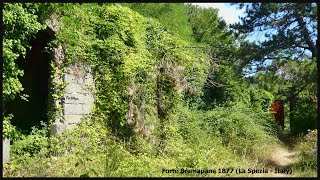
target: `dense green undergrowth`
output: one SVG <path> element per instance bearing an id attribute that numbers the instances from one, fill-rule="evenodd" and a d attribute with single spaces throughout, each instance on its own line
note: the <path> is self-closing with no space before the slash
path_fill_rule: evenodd
<path id="1" fill-rule="evenodd" d="M 274 133 L 271 120 L 265 114 L 253 113 L 247 114 L 249 110 L 232 108 L 223 108 L 210 111 L 197 111 L 179 107 L 176 112 L 171 115 L 165 129 L 167 137 L 163 151 L 157 152 L 157 138 L 147 140 L 139 136 L 135 136 L 128 141 L 123 141 L 113 136 L 102 121 L 85 121 L 78 127 L 59 136 L 47 138 L 44 134 L 45 125 L 41 132 L 35 129 L 33 134 L 15 141 L 11 149 L 12 155 L 11 162 L 4 167 L 4 173 L 5 177 L 20 176 L 48 176 L 69 177 L 87 175 L 91 177 L 128 176 L 152 177 L 165 176 L 235 176 L 231 174 L 170 174 L 162 173 L 162 169 L 196 169 L 241 168 L 250 168 L 249 162 L 261 156 L 263 146 L 277 142 Z"/>
<path id="2" fill-rule="evenodd" d="M 49 44 L 51 49 L 61 44 L 65 57 L 61 65 L 51 62 L 52 69 L 61 71 L 70 64 L 85 63 L 91 65 L 95 82 L 95 106 L 91 119 L 84 118 L 82 123 L 73 129 L 56 136 L 49 136 L 50 123 L 33 128 L 29 135 L 19 134 L 10 123 L 11 115 L 5 114 L 5 136 L 10 136 L 12 141 L 10 162 L 4 166 L 4 177 L 46 177 L 50 176 L 61 177 L 110 177 L 137 176 L 141 177 L 178 176 L 215 176 L 250 176 L 250 174 L 220 173 L 165 173 L 165 170 L 176 169 L 195 169 L 202 170 L 211 169 L 264 167 L 263 160 L 269 155 L 271 150 L 267 148 L 281 144 L 277 136 L 277 125 L 268 113 L 268 106 L 274 98 L 270 92 L 255 87 L 242 80 L 231 65 L 236 61 L 228 56 L 223 57 L 224 50 L 210 50 L 215 52 L 205 53 L 206 48 L 194 47 L 191 31 L 202 30 L 188 27 L 175 34 L 176 23 L 171 29 L 162 25 L 175 23 L 160 14 L 171 10 L 164 8 L 158 16 L 146 17 L 131 9 L 142 8 L 139 12 L 147 14 L 146 7 L 136 5 L 127 7 L 116 4 L 52 4 L 46 7 L 56 13 L 60 28 L 56 33 L 56 39 Z M 5 82 L 5 100 L 10 101 L 22 90 L 18 79 L 24 72 L 13 73 L 17 68 L 14 61 L 19 55 L 24 56 L 27 46 L 27 39 L 34 35 L 41 27 L 35 14 L 41 15 L 41 6 L 19 5 L 7 5 L 5 18 L 6 28 L 17 21 L 8 12 L 14 12 L 24 20 L 22 12 L 27 11 L 30 21 L 23 21 L 22 27 L 33 25 L 24 38 L 14 37 L 21 40 L 17 51 L 9 38 L 15 34 L 5 34 L 4 55 L 7 71 L 4 75 L 12 76 L 12 83 Z M 312 149 L 311 153 L 305 153 L 295 168 L 302 172 L 307 167 L 313 175 L 315 170 L 314 138 L 306 142 L 302 141 L 298 149 L 308 152 Z M 219 35 L 213 36 L 216 31 L 204 32 L 203 37 L 212 37 L 212 43 L 220 43 L 220 35 L 231 42 L 230 33 L 224 32 L 225 27 L 216 17 L 211 24 L 219 30 Z M 60 91 L 52 95 L 57 99 L 62 97 L 64 84 L 57 83 L 52 86 Z M 171 7 L 173 12 L 177 10 L 182 14 L 187 14 L 187 8 L 180 5 Z M 221 66 L 211 59 L 214 54 L 219 55 Z M 203 86 L 209 79 L 221 85 Z M 58 119 L 59 113 L 57 109 L 49 119 Z M 201 19 L 201 16 L 191 17 L 195 18 L 192 26 L 197 26 L 196 19 Z M 217 16 L 217 11 L 207 10 L 211 14 Z M 185 16 L 180 23 L 184 24 L 188 22 Z M 58 77 L 63 74 L 55 73 L 51 77 Z M 202 13 L 200 9 L 192 13 Z M 182 34 L 189 36 L 181 39 Z M 4 31 L 11 32 L 9 28 Z"/>
<path id="3" fill-rule="evenodd" d="M 306 135 L 302 136 L 296 140 L 296 145 L 294 148 L 294 150 L 301 153 L 299 156 L 298 160 L 296 163 L 292 165 L 292 168 L 298 172 L 299 172 L 297 176 L 302 177 L 315 177 L 317 176 L 318 168 L 318 153 L 317 140 L 318 142 L 317 134 L 317 130 L 311 130 L 313 131 L 309 131 Z"/>
<path id="4" fill-rule="evenodd" d="M 162 173 L 163 169 L 188 169 L 201 169 L 199 170 L 226 168 L 242 168 L 265 167 L 264 161 L 273 150 L 265 147 L 278 146 L 281 142 L 277 139 L 274 124 L 265 114 L 252 112 L 250 109 L 222 108 L 210 111 L 202 111 L 190 110 L 180 106 L 177 111 L 170 116 L 166 129 L 167 138 L 165 142 L 165 148 L 159 154 L 158 149 L 158 141 L 155 137 L 148 139 L 138 136 L 134 136 L 129 141 L 124 141 L 112 135 L 109 128 L 101 121 L 84 120 L 79 126 L 56 137 L 45 137 L 46 127 L 34 128 L 33 133 L 14 142 L 11 148 L 12 158 L 9 164 L 4 165 L 4 177 L 27 177 L 31 176 L 40 177 L 77 177 L 81 176 L 98 177 L 192 177 L 205 177 L 209 176 L 216 177 L 223 177 L 230 176 L 234 177 L 249 176 L 253 174 L 191 173 Z M 299 141 L 296 150 L 302 153 L 298 162 L 290 166 L 297 176 L 315 176 L 317 171 L 317 160 L 316 131 L 313 131 Z"/>

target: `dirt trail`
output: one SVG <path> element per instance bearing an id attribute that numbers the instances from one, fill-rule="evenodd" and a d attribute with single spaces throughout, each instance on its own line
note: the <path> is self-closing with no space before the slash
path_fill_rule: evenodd
<path id="1" fill-rule="evenodd" d="M 296 156 L 296 152 L 291 152 L 287 149 L 280 147 L 278 149 L 277 147 L 271 157 L 272 160 L 278 165 L 283 167 L 288 165 L 294 163 Z"/>
<path id="2" fill-rule="evenodd" d="M 289 171 L 289 168 L 285 168 L 289 165 L 293 164 L 297 159 L 298 152 L 289 151 L 288 149 L 281 147 L 277 147 L 279 148 L 276 148 L 271 157 L 271 161 L 274 162 L 273 166 L 274 170 L 275 168 L 284 169 L 288 169 Z M 294 172 L 291 173 L 293 174 L 279 173 L 272 172 L 272 177 L 288 177 L 293 176 Z"/>
<path id="3" fill-rule="evenodd" d="M 270 172 L 263 174 L 256 174 L 256 177 L 292 177 L 294 176 L 294 172 L 288 167 L 289 166 L 294 163 L 298 158 L 298 153 L 296 152 L 291 151 L 288 149 L 287 148 L 278 146 L 279 147 L 275 147 L 272 154 L 271 154 L 269 160 L 268 158 L 266 164 L 269 171 Z M 288 170 L 288 174 L 287 172 L 286 170 Z M 277 172 L 275 171 L 280 170 Z"/>

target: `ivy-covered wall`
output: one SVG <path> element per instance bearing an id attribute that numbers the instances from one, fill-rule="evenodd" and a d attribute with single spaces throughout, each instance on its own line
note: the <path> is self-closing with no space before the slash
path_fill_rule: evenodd
<path id="1" fill-rule="evenodd" d="M 42 14 L 42 10 L 50 10 L 47 20 L 35 17 L 35 22 L 45 22 L 42 29 L 49 28 L 55 32 L 55 39 L 50 42 L 48 50 L 51 54 L 49 88 L 48 111 L 49 123 L 57 127 L 56 132 L 64 129 L 70 123 L 76 122 L 92 109 L 91 119 L 101 121 L 108 125 L 114 134 L 123 137 L 129 137 L 136 134 L 150 135 L 166 121 L 168 114 L 176 110 L 176 106 L 184 98 L 200 95 L 210 64 L 208 59 L 200 49 L 192 48 L 188 42 L 181 40 L 179 36 L 169 33 L 159 22 L 151 18 L 146 18 L 129 8 L 113 4 L 51 4 L 44 7 L 40 5 L 31 6 L 30 12 Z M 78 72 L 84 72 L 80 77 Z"/>
<path id="2" fill-rule="evenodd" d="M 82 118 L 86 117 L 90 117 L 90 115 L 94 105 L 94 82 L 91 67 L 87 64 L 75 61 L 67 65 L 63 65 L 65 58 L 64 50 L 61 44 L 56 46 L 52 45 L 51 65 L 51 78 L 50 109 L 49 113 L 51 118 L 51 135 L 64 131 L 66 128 L 70 129 L 81 122 Z M 56 14 L 53 14 L 46 22 L 47 26 L 57 32 L 61 29 Z"/>
<path id="3" fill-rule="evenodd" d="M 139 133 L 146 135 L 152 133 L 152 127 L 158 127 L 159 123 L 165 120 L 168 113 L 172 112 L 183 97 L 200 93 L 201 86 L 204 84 L 209 61 L 199 49 L 191 49 L 189 44 L 178 37 L 169 33 L 154 19 L 146 18 L 126 7 L 110 4 L 82 4 L 69 6 L 65 4 L 59 17 L 60 29 L 57 33 L 56 46 L 61 45 L 65 56 L 62 66 L 66 67 L 74 63 L 84 63 L 89 65 L 92 69 L 95 85 L 95 109 L 92 117 L 96 120 L 103 120 L 112 129 L 115 134 L 126 137 Z"/>
<path id="4" fill-rule="evenodd" d="M 63 96 L 60 100 L 60 102 L 62 109 L 55 109 L 60 112 L 61 116 L 57 116 L 54 120 L 54 123 L 52 124 L 51 133 L 52 135 L 62 131 L 66 128 L 70 129 L 79 124 L 84 117 L 90 117 L 92 111 L 94 106 L 94 82 L 91 69 L 89 65 L 83 64 L 72 64 L 67 68 L 66 72 L 63 76 L 62 81 L 66 85 L 62 92 L 63 92 Z"/>

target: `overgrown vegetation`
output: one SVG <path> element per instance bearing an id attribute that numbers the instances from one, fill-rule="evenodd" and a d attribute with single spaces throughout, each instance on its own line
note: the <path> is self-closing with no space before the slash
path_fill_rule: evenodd
<path id="1" fill-rule="evenodd" d="M 295 148 L 297 152 L 301 152 L 301 155 L 300 155 L 297 163 L 293 165 L 293 169 L 301 173 L 298 174 L 299 177 L 312 177 L 317 176 L 318 166 L 317 153 L 318 155 L 317 140 L 318 142 L 317 135 L 317 130 L 313 130 L 308 132 L 308 134 L 304 136 L 297 140 L 297 146 L 295 146 Z"/>
<path id="2" fill-rule="evenodd" d="M 234 168 L 238 167 L 249 168 L 248 161 L 249 156 L 259 157 L 261 153 L 262 144 L 266 145 L 275 142 L 274 132 L 271 127 L 264 126 L 270 119 L 266 118 L 265 122 L 259 122 L 260 115 L 256 114 L 248 117 L 245 110 L 231 108 L 227 109 L 221 108 L 210 112 L 202 111 L 191 111 L 183 107 L 179 107 L 177 111 L 171 115 L 166 126 L 166 132 L 167 138 L 165 142 L 165 148 L 159 155 L 155 149 L 158 145 L 151 141 L 147 141 L 141 136 L 136 136 L 134 141 L 130 140 L 123 142 L 118 138 L 113 136 L 109 128 L 106 128 L 103 121 L 91 120 L 84 121 L 81 125 L 56 137 L 45 138 L 45 136 L 38 136 L 42 133 L 33 133 L 28 137 L 15 142 L 12 147 L 14 156 L 9 165 L 5 166 L 5 172 L 8 172 L 7 176 L 49 176 L 68 177 L 86 175 L 91 177 L 116 176 L 144 176 L 148 177 L 163 176 L 169 176 L 168 174 L 162 173 L 162 169 L 178 169 L 183 168 L 194 169 L 209 169 L 221 167 L 226 167 Z M 222 174 L 178 174 L 172 176 L 231 176 Z M 254 129 L 250 128 L 254 122 L 260 124 Z M 35 166 L 30 164 L 38 164 Z"/>
<path id="3" fill-rule="evenodd" d="M 45 20 L 52 18 L 59 23 L 59 28 L 55 33 L 55 39 L 50 43 L 48 50 L 61 46 L 64 57 L 63 62 L 50 62 L 52 74 L 51 95 L 54 101 L 62 99 L 65 83 L 58 80 L 63 74 L 66 67 L 72 64 L 85 63 L 92 67 L 95 84 L 95 106 L 91 118 L 84 117 L 80 125 L 52 137 L 49 131 L 52 121 L 46 122 L 32 128 L 29 134 L 21 133 L 15 125 L 14 116 L 4 111 L 3 136 L 11 139 L 11 161 L 3 167 L 5 177 L 45 177 L 49 176 L 62 177 L 165 177 L 180 176 L 205 177 L 252 176 L 252 174 L 218 173 L 223 168 L 262 168 L 266 166 L 265 160 L 273 149 L 267 148 L 282 144 L 278 138 L 278 127 L 269 114 L 269 106 L 275 98 L 287 98 L 290 103 L 290 130 L 294 133 L 300 133 L 316 127 L 315 100 L 315 61 L 305 56 L 303 62 L 287 61 L 281 67 L 283 74 L 278 74 L 279 67 L 248 77 L 244 76 L 244 67 L 248 67 L 252 59 L 257 58 L 250 48 L 258 48 L 244 39 L 245 34 L 240 35 L 228 28 L 225 21 L 218 17 L 217 9 L 210 8 L 206 9 L 191 5 L 179 4 L 139 4 L 92 3 L 70 4 L 4 3 L 4 92 L 3 96 L 5 109 L 6 103 L 18 98 L 28 100 L 28 95 L 24 94 L 19 78 L 23 76 L 23 71 L 18 68 L 17 61 L 22 61 L 29 47 L 29 40 L 40 30 L 46 28 Z M 299 162 L 291 166 L 301 176 L 313 176 L 317 174 L 316 135 L 317 131 L 312 131 L 306 137 L 306 141 L 299 142 L 296 150 L 302 152 Z M 216 169 L 217 173 L 165 173 L 166 169 L 181 169 L 200 170 Z M 49 119 L 54 120 L 58 118 L 62 108 L 60 104 L 54 106 L 48 113 Z M 301 90 L 295 84 L 300 82 L 306 83 Z M 275 67 L 284 62 L 275 61 Z M 252 52 L 252 56 L 241 56 Z M 246 28 L 238 25 L 234 28 Z M 309 118 L 311 123 L 306 123 Z"/>

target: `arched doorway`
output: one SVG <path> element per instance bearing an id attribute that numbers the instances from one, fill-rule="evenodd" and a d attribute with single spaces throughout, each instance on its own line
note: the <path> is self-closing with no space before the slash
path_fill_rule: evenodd
<path id="1" fill-rule="evenodd" d="M 11 113 L 15 116 L 12 120 L 12 124 L 14 125 L 23 132 L 29 132 L 32 126 L 40 125 L 40 121 L 47 122 L 48 118 L 47 115 L 48 103 L 50 71 L 50 53 L 46 50 L 50 41 L 54 39 L 54 33 L 51 29 L 47 28 L 46 30 L 42 30 L 37 33 L 35 37 L 30 40 L 31 49 L 27 51 L 25 58 L 21 57 L 17 58 L 17 63 L 20 69 L 24 71 L 24 76 L 19 78 L 24 90 L 20 93 L 29 95 L 28 101 L 23 100 L 18 96 L 11 102 L 9 102 L 6 109 L 7 113 Z"/>

